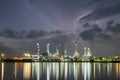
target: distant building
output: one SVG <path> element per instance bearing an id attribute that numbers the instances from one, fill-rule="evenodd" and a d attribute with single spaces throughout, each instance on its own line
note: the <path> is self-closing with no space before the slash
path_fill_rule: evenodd
<path id="1" fill-rule="evenodd" d="M 28 52 L 27 52 L 23 54 L 23 58 L 26 59 L 31 59 L 31 54 Z"/>

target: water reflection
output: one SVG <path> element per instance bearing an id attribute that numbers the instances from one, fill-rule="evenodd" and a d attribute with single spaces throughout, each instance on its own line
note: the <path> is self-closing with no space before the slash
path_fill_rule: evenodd
<path id="1" fill-rule="evenodd" d="M 29 80 L 31 75 L 31 63 L 24 63 L 23 66 L 23 75 L 26 80 Z"/>
<path id="2" fill-rule="evenodd" d="M 112 71 L 112 63 L 108 63 L 107 66 L 107 72 L 108 76 L 110 76 Z"/>
<path id="3" fill-rule="evenodd" d="M 47 63 L 47 80 L 50 80 L 51 68 L 51 64 L 49 63 Z"/>
<path id="4" fill-rule="evenodd" d="M 91 63 L 82 63 L 82 71 L 84 78 L 84 80 L 90 80 L 91 70 Z"/>
<path id="5" fill-rule="evenodd" d="M 119 78 L 120 76 L 120 63 L 116 63 L 115 65 L 116 77 Z"/>
<path id="6" fill-rule="evenodd" d="M 16 63 L 12 63 L 14 64 L 13 67 L 13 71 L 14 79 L 17 80 L 17 77 L 24 72 L 22 72 L 23 68 L 23 63 L 21 62 L 17 63 L 19 62 L 14 62 Z"/>
<path id="7" fill-rule="evenodd" d="M 37 80 L 40 80 L 40 71 L 41 67 L 40 69 L 40 63 L 36 62 L 38 63 L 35 63 L 35 68 L 34 66 L 36 76 L 37 78 Z"/>
<path id="8" fill-rule="evenodd" d="M 16 80 L 17 76 L 17 63 L 15 63 L 14 73 L 15 77 L 15 80 Z"/>
<path id="9" fill-rule="evenodd" d="M 104 80 L 102 79 L 106 80 L 110 79 L 119 80 L 120 78 L 120 63 L 84 63 L 68 62 L 41 62 L 25 63 L 6 63 L 2 62 L 0 67 L 1 77 L 0 79 L 3 80 L 8 80 L 10 76 L 11 79 L 18 80 Z M 14 66 L 11 66 L 12 65 Z M 12 69 L 14 70 L 11 70 Z"/>
<path id="10" fill-rule="evenodd" d="M 1 65 L 2 63 L 1 70 L 1 80 L 4 80 L 4 63 L 2 61 Z"/>

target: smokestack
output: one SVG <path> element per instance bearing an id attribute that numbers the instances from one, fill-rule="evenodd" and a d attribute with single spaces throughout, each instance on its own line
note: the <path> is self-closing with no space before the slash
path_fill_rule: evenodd
<path id="1" fill-rule="evenodd" d="M 77 50 L 78 46 L 77 41 L 75 43 L 75 52 L 79 52 Z"/>
<path id="2" fill-rule="evenodd" d="M 64 45 L 63 42 L 61 48 L 62 46 L 62 55 L 64 55 Z"/>
<path id="3" fill-rule="evenodd" d="M 49 54 L 50 53 L 49 48 L 50 44 L 48 42 L 47 47 L 47 53 Z"/>
<path id="4" fill-rule="evenodd" d="M 56 55 L 59 55 L 59 49 L 60 48 L 56 47 Z"/>
<path id="5" fill-rule="evenodd" d="M 38 50 L 37 54 L 39 55 L 40 54 L 40 50 L 39 43 L 37 43 L 37 52 Z"/>
<path id="6" fill-rule="evenodd" d="M 86 47 L 84 47 L 84 55 L 86 55 L 87 54 Z"/>

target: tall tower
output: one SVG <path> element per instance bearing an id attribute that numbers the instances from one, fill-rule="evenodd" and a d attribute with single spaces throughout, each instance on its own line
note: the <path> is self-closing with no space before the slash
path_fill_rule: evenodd
<path id="1" fill-rule="evenodd" d="M 51 55 L 50 52 L 49 48 L 50 44 L 48 42 L 47 47 L 47 51 L 48 55 Z"/>
<path id="2" fill-rule="evenodd" d="M 87 56 L 90 56 L 88 57 L 92 56 L 90 49 L 89 47 L 87 50 Z"/>
<path id="3" fill-rule="evenodd" d="M 63 43 L 61 44 L 62 54 L 60 55 L 64 55 L 64 44 Z"/>
<path id="4" fill-rule="evenodd" d="M 64 50 L 64 57 L 67 57 L 67 50 Z"/>
<path id="5" fill-rule="evenodd" d="M 75 43 L 76 50 L 74 51 L 79 52 L 77 50 L 78 46 L 77 41 Z"/>
<path id="6" fill-rule="evenodd" d="M 37 55 L 40 55 L 40 50 L 39 43 L 37 43 Z"/>
<path id="7" fill-rule="evenodd" d="M 86 56 L 87 55 L 87 51 L 85 50 L 87 50 L 85 46 L 84 49 L 84 55 L 82 56 Z"/>
<path id="8" fill-rule="evenodd" d="M 79 56 L 78 47 L 77 40 L 75 43 L 75 51 L 73 56 L 76 57 L 74 56 Z"/>
<path id="9" fill-rule="evenodd" d="M 59 55 L 59 50 L 60 49 L 56 48 L 56 55 Z"/>

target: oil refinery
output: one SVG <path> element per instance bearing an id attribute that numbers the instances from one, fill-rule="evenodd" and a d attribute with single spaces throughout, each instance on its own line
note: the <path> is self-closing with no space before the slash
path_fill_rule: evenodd
<path id="1" fill-rule="evenodd" d="M 80 53 L 78 51 L 78 45 L 76 41 L 75 44 L 75 50 L 73 54 L 73 56 L 68 55 L 67 50 L 64 50 L 62 54 L 64 55 L 59 55 L 62 53 L 60 53 L 58 48 L 56 48 L 56 52 L 55 53 L 51 53 L 50 50 L 50 44 L 48 43 L 46 47 L 47 48 L 46 53 L 47 51 L 47 55 L 45 56 L 43 56 L 40 52 L 40 50 L 39 43 L 35 44 L 37 45 L 37 53 L 36 55 L 32 55 L 31 53 L 28 52 L 22 54 L 24 55 L 21 57 L 17 57 L 9 58 L 7 57 L 3 54 L 0 55 L 0 61 L 17 62 L 37 62 L 35 61 L 40 62 L 66 62 L 64 61 L 71 62 L 119 62 L 120 60 L 120 56 L 108 57 L 97 57 L 93 56 L 92 52 L 91 54 L 91 49 L 86 47 L 82 48 L 84 49 L 84 52 L 81 56 Z"/>

